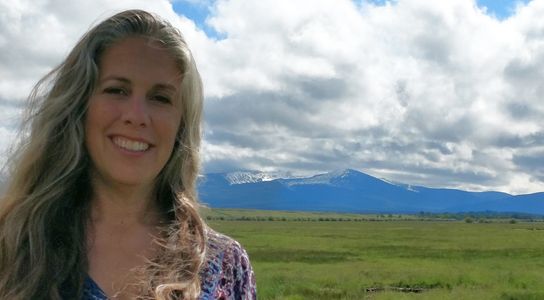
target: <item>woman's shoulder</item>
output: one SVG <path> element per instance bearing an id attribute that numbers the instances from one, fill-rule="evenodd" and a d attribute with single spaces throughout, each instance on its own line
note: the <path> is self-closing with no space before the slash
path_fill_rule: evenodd
<path id="1" fill-rule="evenodd" d="M 202 287 L 202 295 L 201 299 L 256 299 L 256 286 L 254 273 L 246 250 L 241 246 L 239 242 L 223 234 L 217 232 L 211 229 L 207 229 L 207 260 L 201 273 Z"/>
<path id="2" fill-rule="evenodd" d="M 218 232 L 210 228 L 207 228 L 206 233 L 208 252 L 211 255 L 218 255 L 223 254 L 226 252 L 234 254 L 242 254 L 247 255 L 245 250 L 239 242 L 232 238 L 224 234 Z"/>

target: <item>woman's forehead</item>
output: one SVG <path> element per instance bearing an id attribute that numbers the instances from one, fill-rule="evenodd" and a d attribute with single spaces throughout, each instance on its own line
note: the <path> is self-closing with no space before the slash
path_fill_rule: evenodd
<path id="1" fill-rule="evenodd" d="M 159 45 L 152 40 L 142 37 L 128 37 L 113 44 L 105 50 L 99 62 L 100 80 L 110 77 L 119 78 L 124 78 L 130 81 L 140 80 L 153 81 L 158 84 L 167 85 L 172 85 L 177 87 L 181 85 L 182 74 L 177 61 L 169 50 Z"/>

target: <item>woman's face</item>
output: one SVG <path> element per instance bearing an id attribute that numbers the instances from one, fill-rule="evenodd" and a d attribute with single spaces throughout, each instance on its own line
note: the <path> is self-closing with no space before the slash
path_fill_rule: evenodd
<path id="1" fill-rule="evenodd" d="M 180 98 L 181 74 L 172 56 L 163 48 L 147 39 L 139 37 L 129 37 L 114 44 L 104 52 L 100 59 L 99 70 L 99 80 L 90 100 L 85 122 L 85 142 L 92 161 L 92 177 L 106 185 L 136 186 L 152 188 L 154 180 L 165 165 L 171 155 L 182 116 Z"/>

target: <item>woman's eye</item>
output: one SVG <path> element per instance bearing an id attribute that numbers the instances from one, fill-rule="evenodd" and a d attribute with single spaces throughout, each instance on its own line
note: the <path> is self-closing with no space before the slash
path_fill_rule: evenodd
<path id="1" fill-rule="evenodd" d="M 127 95 L 127 93 L 124 89 L 115 87 L 109 87 L 104 89 L 104 92 L 108 94 L 119 95 Z"/>
<path id="2" fill-rule="evenodd" d="M 162 103 L 171 103 L 170 98 L 166 96 L 159 95 L 155 95 L 154 97 L 153 95 L 153 100 L 155 100 Z"/>

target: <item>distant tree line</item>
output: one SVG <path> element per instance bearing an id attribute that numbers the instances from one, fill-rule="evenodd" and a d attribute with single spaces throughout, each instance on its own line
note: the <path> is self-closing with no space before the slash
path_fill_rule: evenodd
<path id="1" fill-rule="evenodd" d="M 523 221 L 544 221 L 544 215 L 539 215 L 526 213 L 510 212 L 504 212 L 484 211 L 482 212 L 470 212 L 448 213 L 442 213 L 420 212 L 417 214 L 419 218 L 441 219 L 458 220 L 465 220 L 469 219 L 476 220 L 506 220 L 511 219 Z"/>
<path id="2" fill-rule="evenodd" d="M 328 216 L 252 216 L 245 215 L 233 216 L 225 216 L 209 215 L 204 218 L 209 221 L 284 221 L 307 222 L 353 222 L 409 221 L 463 221 L 467 223 L 478 223 L 505 222 L 516 223 L 517 221 L 532 222 L 539 222 L 544 221 L 544 216 L 524 213 L 510 213 L 486 211 L 482 212 L 443 213 L 422 212 L 415 214 L 388 214 L 366 215 L 361 215 L 361 217 L 346 216 L 346 217 L 336 215 Z"/>
<path id="3" fill-rule="evenodd" d="M 231 216 L 227 217 L 223 216 L 207 216 L 205 220 L 211 221 L 215 220 L 226 221 L 287 221 L 310 222 L 339 222 L 347 221 L 375 221 L 371 218 L 355 218 L 333 217 L 289 217 L 267 216 Z"/>

